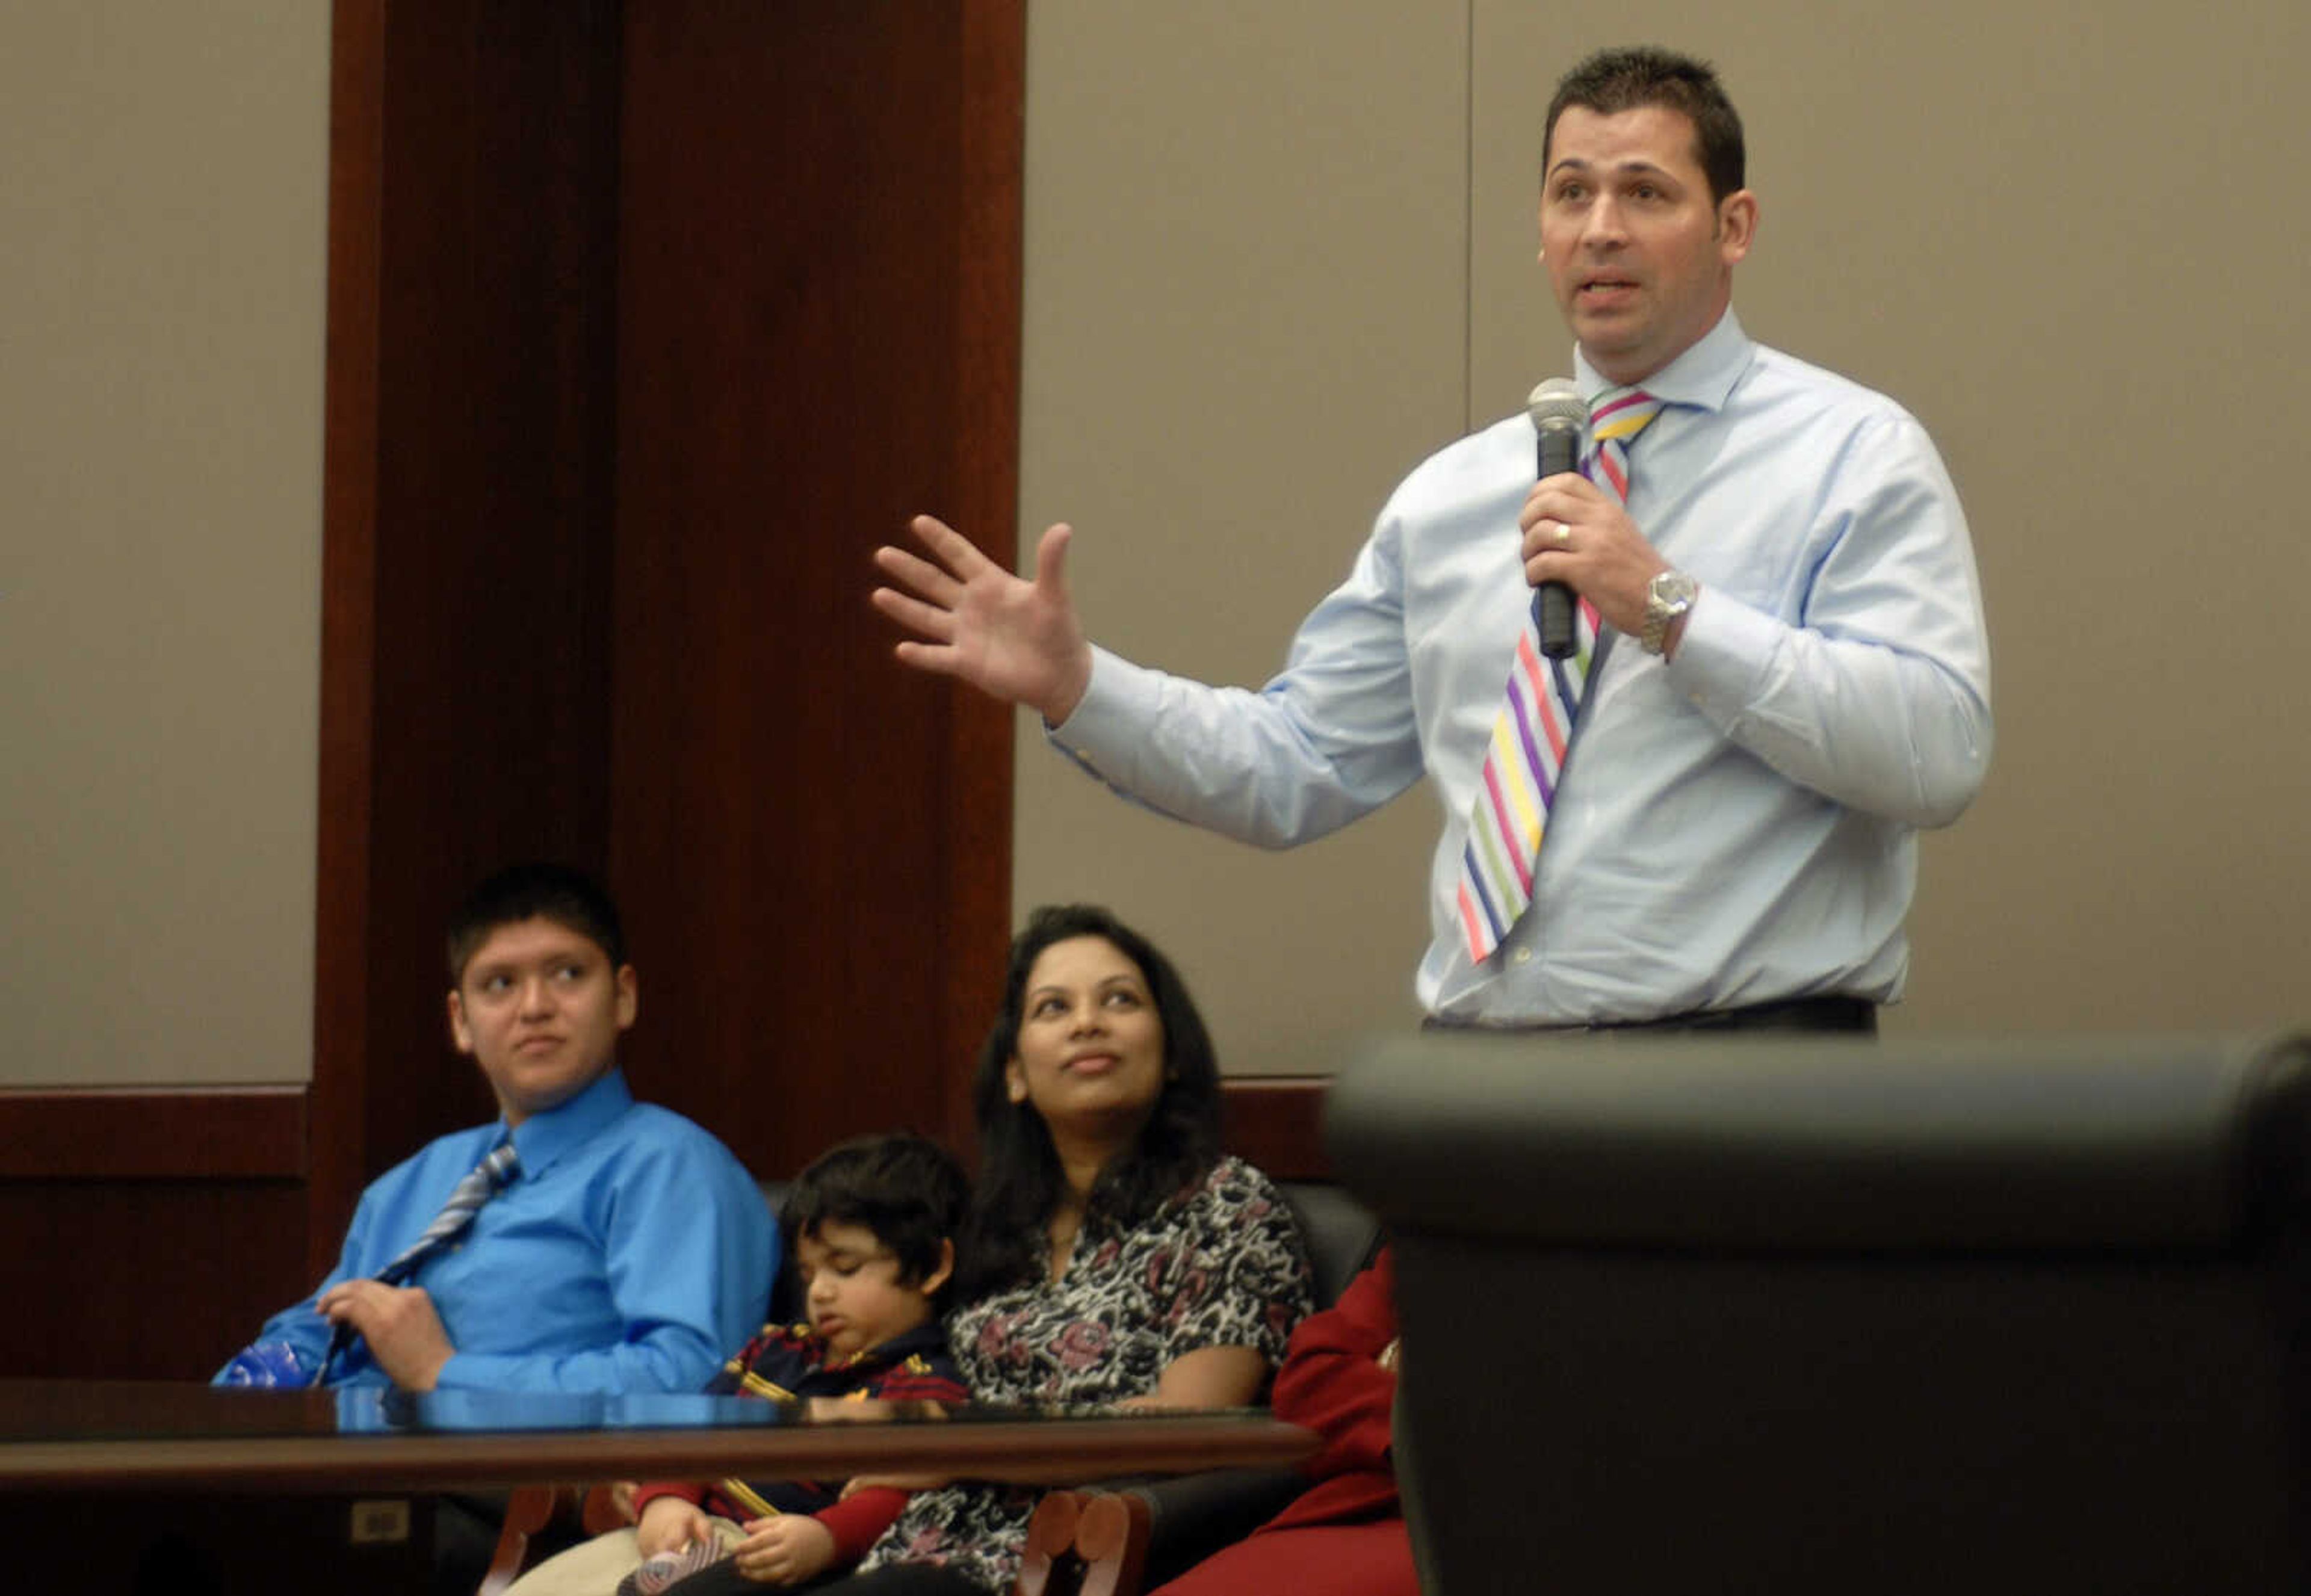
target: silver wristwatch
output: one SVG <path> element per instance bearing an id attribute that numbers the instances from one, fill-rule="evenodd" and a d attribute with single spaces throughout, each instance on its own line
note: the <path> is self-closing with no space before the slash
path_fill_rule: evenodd
<path id="1" fill-rule="evenodd" d="M 1670 627 L 1689 611 L 1698 592 L 1698 583 L 1688 574 L 1670 569 L 1654 575 L 1648 586 L 1640 644 L 1646 653 L 1658 656 L 1665 652 Z"/>

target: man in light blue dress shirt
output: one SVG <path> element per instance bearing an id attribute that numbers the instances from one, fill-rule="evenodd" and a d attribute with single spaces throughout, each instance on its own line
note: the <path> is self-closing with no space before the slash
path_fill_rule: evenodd
<path id="1" fill-rule="evenodd" d="M 898 657 L 1042 711 L 1060 747 L 1101 780 L 1156 810 L 1264 847 L 1287 847 L 1329 833 L 1430 777 L 1447 818 L 1430 871 L 1432 939 L 1415 984 L 1438 1023 L 1518 1027 L 1754 1025 L 1868 1029 L 1905 983 L 1918 829 L 1952 823 L 1979 790 L 1993 747 L 1988 651 L 1974 558 L 1954 487 L 1923 427 L 1887 397 L 1749 340 L 1731 308 L 1731 275 L 1756 236 L 1739 118 L 1709 67 L 1662 50 L 1592 56 L 1560 83 L 1545 132 L 1540 262 L 1575 341 L 1575 382 L 1583 398 L 1639 386 L 1665 406 L 1631 446 L 1627 506 L 1576 473 L 1534 482 L 1533 424 L 1519 414 L 1461 440 L 1420 465 L 1391 497 L 1347 579 L 1302 624 L 1282 672 L 1258 693 L 1199 685 L 1127 662 L 1086 642 L 1063 582 L 1066 526 L 1044 534 L 1032 581 L 991 564 L 961 534 L 926 516 L 912 528 L 934 558 L 880 549 L 877 606 L 912 632 Z M 1577 590 L 1618 635 L 1592 679 L 1537 865 L 1530 906 L 1492 955 L 1473 964 L 1454 907 L 1461 858 L 1487 748 L 1532 588 L 1553 580 Z"/>

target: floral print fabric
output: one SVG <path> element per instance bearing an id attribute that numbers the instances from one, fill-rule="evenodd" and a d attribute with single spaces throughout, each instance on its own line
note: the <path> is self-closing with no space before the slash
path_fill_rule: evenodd
<path id="1" fill-rule="evenodd" d="M 1294 1326 L 1312 1307 L 1311 1269 L 1295 1219 L 1273 1183 L 1255 1168 L 1230 1156 L 1134 1229 L 1086 1225 L 1061 1278 L 1012 1288 L 962 1308 L 948 1321 L 948 1345 L 976 1401 L 1065 1408 L 1103 1406 L 1153 1392 L 1164 1368 L 1186 1353 L 1215 1346 L 1250 1346 L 1277 1364 Z M 1039 1494 L 1033 1488 L 965 1483 L 917 1494 L 861 1564 L 862 1570 L 895 1563 L 939 1562 L 994 1592 L 1008 1590 L 1017 1572 L 1028 1515 Z"/>

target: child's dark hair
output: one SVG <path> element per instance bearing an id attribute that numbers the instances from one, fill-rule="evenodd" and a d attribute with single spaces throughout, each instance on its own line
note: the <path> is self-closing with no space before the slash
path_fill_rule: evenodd
<path id="1" fill-rule="evenodd" d="M 829 1222 L 856 1224 L 868 1230 L 897 1259 L 900 1283 L 912 1285 L 929 1278 L 942 1264 L 942 1243 L 959 1243 L 969 1196 L 968 1182 L 957 1159 L 937 1143 L 911 1130 L 852 1138 L 818 1156 L 795 1178 L 781 1204 L 781 1220 L 790 1257 L 797 1243 Z M 946 1287 L 934 1295 L 934 1307 L 944 1307 Z"/>
<path id="2" fill-rule="evenodd" d="M 584 871 L 556 862 L 527 862 L 502 868 L 473 889 L 451 920 L 447 935 L 447 957 L 452 987 L 461 984 L 466 967 L 492 933 L 503 927 L 542 918 L 584 936 L 602 948 L 614 971 L 628 962 L 618 911 L 607 890 Z"/>

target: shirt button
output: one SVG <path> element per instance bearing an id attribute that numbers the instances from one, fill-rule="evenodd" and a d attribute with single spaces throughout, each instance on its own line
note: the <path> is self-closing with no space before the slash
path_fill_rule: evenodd
<path id="1" fill-rule="evenodd" d="M 1532 957 L 1531 948 L 1525 946 L 1519 946 L 1513 951 L 1512 962 L 1517 964 L 1530 964 Z"/>

